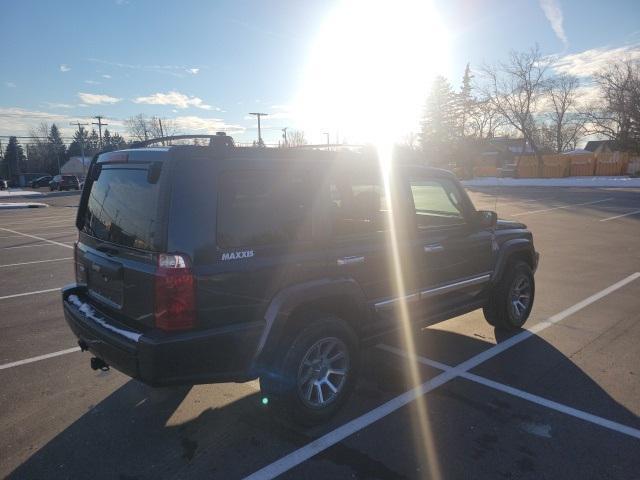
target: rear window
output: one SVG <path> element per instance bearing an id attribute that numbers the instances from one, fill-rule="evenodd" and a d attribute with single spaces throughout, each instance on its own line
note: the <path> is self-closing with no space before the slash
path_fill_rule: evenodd
<path id="1" fill-rule="evenodd" d="M 237 171 L 227 173 L 221 176 L 217 220 L 217 242 L 219 247 L 226 248 L 270 245 L 305 241 L 311 238 L 311 213 L 314 191 L 310 186 L 308 179 L 305 175 L 289 172 Z"/>
<path id="2" fill-rule="evenodd" d="M 98 239 L 128 247 L 154 251 L 160 250 L 159 217 L 159 182 L 149 183 L 147 168 L 116 167 L 104 165 L 97 181 L 93 182 L 85 213 L 84 232 Z"/>

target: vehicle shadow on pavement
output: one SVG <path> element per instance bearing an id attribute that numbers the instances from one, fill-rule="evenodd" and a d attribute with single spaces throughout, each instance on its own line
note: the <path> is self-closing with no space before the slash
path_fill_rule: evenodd
<path id="1" fill-rule="evenodd" d="M 362 377 L 352 397 L 341 412 L 327 424 L 307 429 L 276 419 L 269 407 L 263 407 L 257 387 L 223 385 L 154 389 L 132 380 L 111 394 L 41 448 L 10 474 L 8 478 L 118 478 L 122 479 L 191 478 L 239 478 L 251 473 L 411 388 L 414 384 L 408 372 L 407 360 L 372 347 L 363 354 Z M 431 426 L 433 437 L 440 445 L 453 436 L 457 439 L 444 445 L 438 452 L 443 478 L 455 478 L 463 472 L 472 473 L 471 466 L 484 461 L 482 468 L 497 471 L 495 455 L 507 455 L 517 447 L 506 438 L 478 446 L 476 436 L 491 436 L 495 421 L 503 429 L 513 429 L 524 435 L 519 426 L 526 414 L 518 411 L 519 403 L 507 395 L 491 390 L 486 395 L 460 394 L 453 384 L 456 380 L 437 389 L 423 400 L 432 419 Z M 491 360 L 472 372 L 631 426 L 638 426 L 637 417 L 609 396 L 603 389 L 559 351 L 539 337 L 535 336 Z M 405 448 L 412 440 L 411 426 L 397 427 L 410 420 L 403 418 L 392 427 L 382 420 L 362 433 L 363 437 L 351 437 L 316 456 L 322 466 L 312 477 L 326 478 L 340 472 L 351 472 L 347 478 L 416 478 L 418 471 L 426 472 L 427 459 L 419 452 Z M 415 336 L 418 353 L 446 363 L 448 352 L 465 353 L 469 357 L 492 346 L 489 342 L 470 336 L 430 328 Z M 529 446 L 531 467 L 541 476 L 549 459 L 535 447 Z M 423 382 L 439 374 L 438 370 L 421 366 L 419 382 Z M 484 418 L 486 424 L 469 430 L 469 411 Z M 451 410 L 446 422 L 438 422 L 435 404 Z M 403 449 L 408 458 L 396 461 L 390 452 Z M 394 336 L 383 343 L 400 345 Z M 415 409 L 414 403 L 393 415 Z M 382 435 L 365 441 L 366 435 Z M 567 452 L 576 447 L 565 445 Z M 556 392 L 559 382 L 564 387 Z"/>

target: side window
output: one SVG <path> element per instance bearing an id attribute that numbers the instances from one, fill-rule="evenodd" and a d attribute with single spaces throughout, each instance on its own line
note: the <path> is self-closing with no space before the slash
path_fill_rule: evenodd
<path id="1" fill-rule="evenodd" d="M 219 194 L 217 218 L 217 244 L 221 248 L 250 247 L 306 241 L 311 238 L 313 191 L 305 176 L 296 173 L 256 171 L 237 171 L 223 174 L 219 182 Z"/>
<path id="2" fill-rule="evenodd" d="M 388 222 L 389 208 L 383 185 L 378 179 L 342 176 L 333 180 L 330 184 L 331 208 L 330 212 L 331 216 L 332 229 L 334 237 L 344 237 L 382 232 L 388 230 Z"/>
<path id="3" fill-rule="evenodd" d="M 459 225 L 464 223 L 463 207 L 459 192 L 455 186 L 451 181 L 444 179 L 422 180 L 412 180 L 410 182 L 411 191 L 415 207 L 416 220 L 419 228 L 426 228 L 442 226 Z"/>

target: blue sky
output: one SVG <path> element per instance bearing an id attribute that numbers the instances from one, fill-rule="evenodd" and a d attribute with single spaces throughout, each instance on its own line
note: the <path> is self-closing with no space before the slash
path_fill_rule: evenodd
<path id="1" fill-rule="evenodd" d="M 114 130 L 123 131 L 122 120 L 139 113 L 175 119 L 182 133 L 227 130 L 244 142 L 256 137 L 255 122 L 246 113 L 258 110 L 274 114 L 265 121 L 265 140 L 270 143 L 278 139 L 281 127 L 300 127 L 290 108 L 305 79 L 305 70 L 326 20 L 343 2 L 330 1 L 182 1 L 107 0 L 51 2 L 45 1 L 4 2 L 1 8 L 0 33 L 3 55 L 0 76 L 0 135 L 23 134 L 40 121 L 57 122 L 67 136 L 72 132 L 68 122 L 103 114 Z M 474 67 L 504 59 L 510 49 L 525 50 L 537 42 L 543 53 L 559 56 L 563 70 L 585 77 L 597 66 L 618 55 L 640 56 L 640 1 L 500 0 L 435 0 L 433 9 L 447 33 L 447 62 L 432 69 L 449 77 L 456 86 L 468 61 Z M 322 139 L 322 130 L 305 132 L 312 141 Z M 401 2 L 388 1 L 383 8 L 396 9 Z M 428 54 L 414 61 L 430 62 Z M 367 15 L 351 18 L 354 24 Z"/>

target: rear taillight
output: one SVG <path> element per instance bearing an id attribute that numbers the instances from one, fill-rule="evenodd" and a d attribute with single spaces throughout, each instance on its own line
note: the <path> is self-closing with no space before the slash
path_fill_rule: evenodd
<path id="1" fill-rule="evenodd" d="M 154 306 L 155 324 L 158 328 L 167 331 L 184 330 L 194 328 L 196 319 L 195 304 L 195 279 L 191 271 L 189 258 L 185 255 L 175 254 L 160 254 L 155 279 L 155 302 Z"/>

